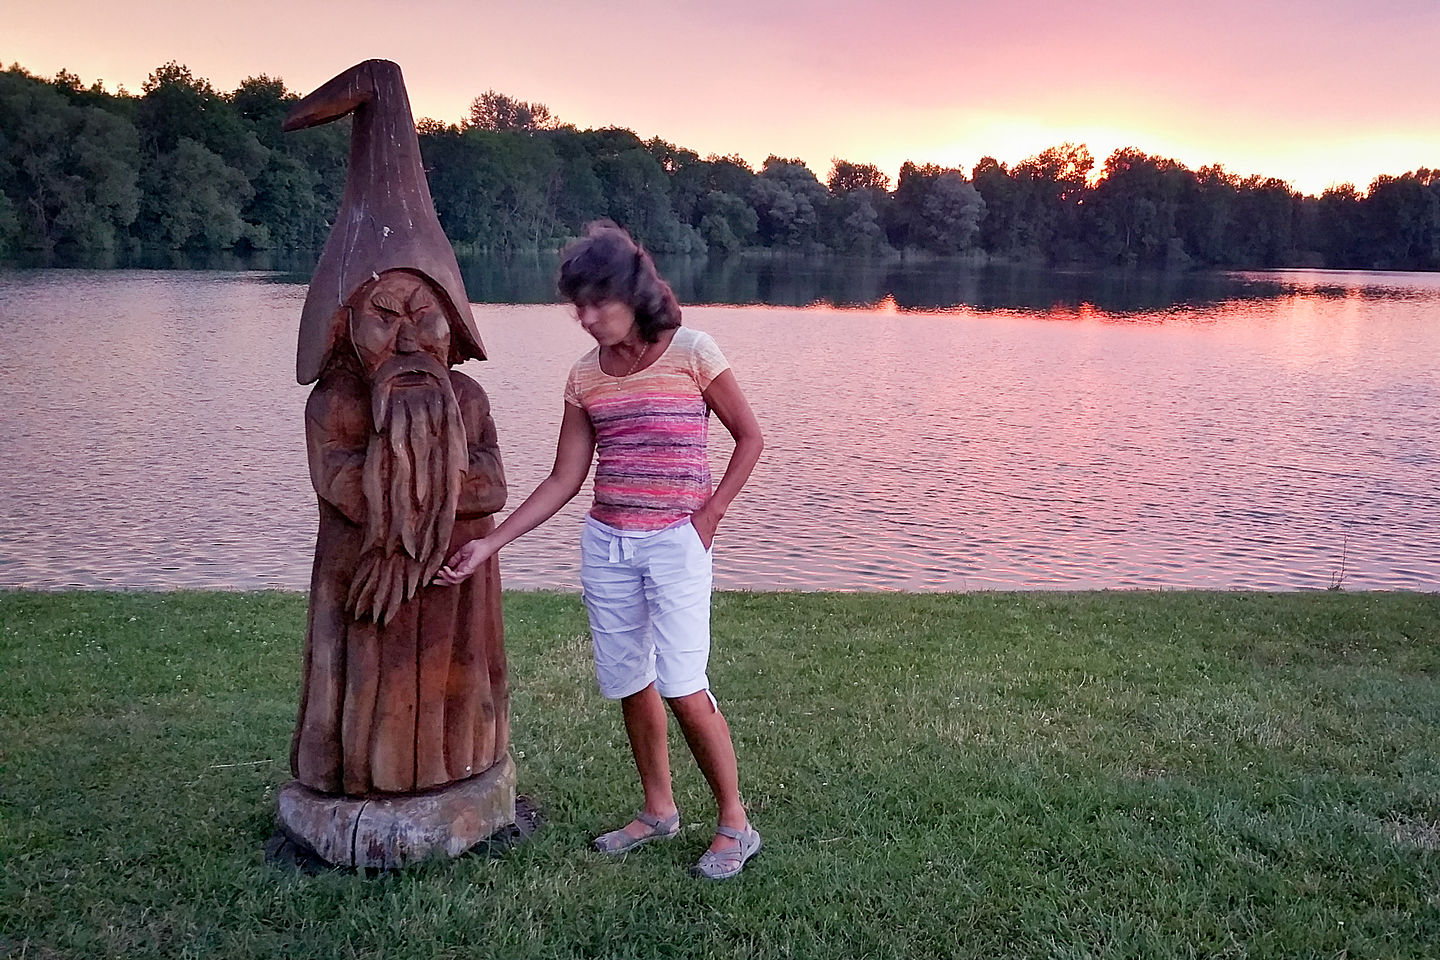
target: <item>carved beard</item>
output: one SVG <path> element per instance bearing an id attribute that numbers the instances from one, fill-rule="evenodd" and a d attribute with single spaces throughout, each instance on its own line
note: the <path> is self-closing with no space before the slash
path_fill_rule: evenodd
<path id="1" fill-rule="evenodd" d="M 346 605 L 355 618 L 371 617 L 381 625 L 394 616 L 401 604 L 413 598 L 420 585 L 429 583 L 445 560 L 466 463 L 465 433 L 458 405 L 446 368 L 427 354 L 411 354 L 392 357 L 376 373 L 371 393 L 373 425 L 362 474 L 368 512 L 360 556 Z"/>

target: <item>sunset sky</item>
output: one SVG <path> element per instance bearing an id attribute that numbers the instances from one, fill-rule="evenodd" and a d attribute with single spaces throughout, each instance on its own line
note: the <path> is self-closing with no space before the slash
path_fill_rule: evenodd
<path id="1" fill-rule="evenodd" d="M 1435 61 L 1440 44 L 1440 0 L 1355 0 L 1061 3 L 1024 0 L 986 4 L 937 0 L 726 0 L 722 3 L 687 0 L 540 0 L 420 0 L 404 5 L 372 0 L 266 0 L 220 4 L 155 0 L 142 6 L 63 0 L 7 0 L 0 59 L 48 76 L 62 68 L 136 93 L 152 68 L 174 58 L 224 92 L 252 74 L 277 75 L 302 94 L 354 62 L 371 57 L 394 59 L 405 71 L 415 114 L 455 122 L 486 88 L 549 106 L 561 119 L 581 127 L 621 126 L 705 153 L 738 153 L 757 166 L 770 153 L 800 157 L 824 180 L 833 157 L 876 164 L 893 177 L 905 159 L 969 168 L 985 154 L 1012 163 L 1063 141 L 1084 142 L 1100 161 L 1115 147 L 1129 145 L 1198 166 L 1217 161 L 1236 173 L 1281 177 L 1307 193 L 1349 180 L 1362 188 L 1377 174 L 1440 166 L 1440 124 Z"/>

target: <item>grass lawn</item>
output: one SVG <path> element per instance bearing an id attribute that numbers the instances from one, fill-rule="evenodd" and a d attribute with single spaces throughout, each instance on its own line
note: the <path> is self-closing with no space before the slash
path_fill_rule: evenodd
<path id="1" fill-rule="evenodd" d="M 298 875 L 263 863 L 297 701 L 305 597 L 286 593 L 0 594 L 0 957 L 825 957 L 1440 957 L 1440 594 L 1133 593 L 952 595 L 736 593 L 717 595 L 711 679 L 736 735 L 744 792 L 767 847 L 738 880 L 705 885 L 684 872 L 708 842 L 713 816 L 703 782 L 675 736 L 677 793 L 686 821 L 681 837 L 613 861 L 587 850 L 590 836 L 624 821 L 639 802 L 618 713 L 593 691 L 583 611 L 575 594 L 510 593 L 505 600 L 513 689 L 514 751 L 524 792 L 538 799 L 550 823 L 528 843 L 492 860 L 474 856 L 396 876 Z"/>

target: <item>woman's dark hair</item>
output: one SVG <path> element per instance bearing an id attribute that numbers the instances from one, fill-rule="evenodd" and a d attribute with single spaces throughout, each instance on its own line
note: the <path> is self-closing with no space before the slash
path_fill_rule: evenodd
<path id="1" fill-rule="evenodd" d="M 572 304 L 585 305 L 616 301 L 626 303 L 634 312 L 642 338 L 648 342 L 657 342 L 660 331 L 681 326 L 681 309 L 669 284 L 660 277 L 651 256 L 622 228 L 610 220 L 598 220 L 587 225 L 583 236 L 569 243 L 562 252 L 557 284 L 559 293 Z"/>

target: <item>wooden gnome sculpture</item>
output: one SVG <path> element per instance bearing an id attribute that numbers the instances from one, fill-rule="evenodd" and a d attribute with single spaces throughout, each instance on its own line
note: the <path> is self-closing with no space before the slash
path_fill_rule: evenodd
<path id="1" fill-rule="evenodd" d="M 309 464 L 320 512 L 304 658 L 301 700 L 290 760 L 295 780 L 280 791 L 279 812 L 283 830 L 333 864 L 391 869 L 438 854 L 454 856 L 514 821 L 515 772 L 508 755 L 508 693 L 498 568 L 495 560 L 460 587 L 431 586 L 432 578 L 452 549 L 489 531 L 507 495 L 487 396 L 477 383 L 450 367 L 485 356 L 452 250 L 440 227 L 426 181 L 408 99 L 398 65 L 373 59 L 348 69 L 296 104 L 285 123 L 287 132 L 353 115 L 348 179 L 339 211 L 312 278 L 300 322 L 297 373 L 300 384 L 316 383 L 304 414 Z"/>

